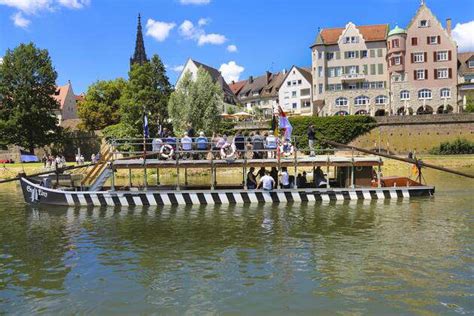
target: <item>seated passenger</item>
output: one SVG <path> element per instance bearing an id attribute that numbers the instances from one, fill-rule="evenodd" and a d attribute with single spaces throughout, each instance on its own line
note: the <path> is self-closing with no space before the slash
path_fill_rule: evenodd
<path id="1" fill-rule="evenodd" d="M 275 181 L 268 171 L 266 171 L 264 176 L 260 179 L 259 183 L 258 188 L 263 188 L 261 189 L 269 191 L 272 190 L 275 186 Z"/>
<path id="2" fill-rule="evenodd" d="M 242 135 L 240 131 L 237 131 L 237 132 L 234 138 L 233 142 L 235 146 L 237 153 L 238 157 L 239 156 L 245 151 L 245 139 L 243 135 Z"/>
<path id="3" fill-rule="evenodd" d="M 185 153 L 192 151 L 192 138 L 188 136 L 188 135 L 187 131 L 184 135 L 184 137 L 180 139 L 181 144 L 181 148 L 183 151 L 186 157 L 183 158 L 188 158 L 190 157 L 189 153 Z"/>
<path id="4" fill-rule="evenodd" d="M 246 183 L 247 189 L 256 189 L 257 187 L 257 181 L 254 173 L 255 169 L 254 167 L 251 167 L 248 173 L 247 174 Z"/>
<path id="5" fill-rule="evenodd" d="M 324 187 L 327 185 L 327 181 L 323 172 L 319 165 L 316 169 L 313 169 L 313 180 L 317 189 L 319 187 Z"/>
<path id="6" fill-rule="evenodd" d="M 204 132 L 201 131 L 199 134 L 199 137 L 196 138 L 196 149 L 202 151 L 204 151 L 208 149 L 208 139 L 203 135 L 205 135 Z"/>
<path id="7" fill-rule="evenodd" d="M 152 151 L 155 152 L 160 152 L 161 148 L 163 144 L 163 142 L 161 138 L 154 138 L 152 141 Z"/>
<path id="8" fill-rule="evenodd" d="M 290 177 L 286 167 L 284 167 L 282 168 L 281 177 L 281 184 L 283 188 L 287 188 L 286 189 L 291 187 L 290 185 L 290 181 L 289 177 Z"/>

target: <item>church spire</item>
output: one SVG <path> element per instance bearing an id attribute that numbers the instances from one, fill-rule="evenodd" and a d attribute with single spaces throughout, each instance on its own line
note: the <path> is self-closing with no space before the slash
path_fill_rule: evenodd
<path id="1" fill-rule="evenodd" d="M 138 16 L 138 21 L 136 38 L 136 42 L 134 54 L 132 58 L 130 60 L 130 66 L 131 66 L 136 63 L 140 64 L 141 65 L 144 63 L 148 62 L 148 60 L 146 56 L 142 31 L 141 18 L 140 13 Z"/>

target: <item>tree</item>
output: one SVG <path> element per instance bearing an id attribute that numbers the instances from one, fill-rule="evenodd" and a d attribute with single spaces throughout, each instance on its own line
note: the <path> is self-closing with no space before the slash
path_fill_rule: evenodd
<path id="1" fill-rule="evenodd" d="M 220 86 L 212 81 L 211 75 L 200 66 L 197 73 L 196 80 L 193 81 L 189 72 L 185 74 L 175 91 L 171 95 L 168 109 L 175 132 L 180 133 L 184 131 L 187 123 L 191 123 L 196 130 L 202 130 L 209 134 L 215 131 L 219 128 L 221 118 L 218 110 L 222 102 L 222 92 Z"/>
<path id="2" fill-rule="evenodd" d="M 37 147 L 48 145 L 60 138 L 62 129 L 58 125 L 58 121 L 55 111 L 59 110 L 59 105 L 53 97 L 56 90 L 55 86 L 57 75 L 47 50 L 39 49 L 32 43 L 27 44 L 21 44 L 13 50 L 8 49 L 0 67 L 0 143 L 17 145 L 32 151 Z"/>
<path id="3" fill-rule="evenodd" d="M 157 124 L 162 124 L 168 117 L 167 105 L 172 89 L 168 79 L 164 65 L 158 55 L 154 55 L 150 61 L 142 65 L 134 64 L 129 74 L 129 80 L 124 90 L 120 103 L 121 123 L 134 127 L 136 131 L 142 132 L 143 109 L 148 113 L 148 119 L 151 129 L 151 133 L 156 133 Z"/>
<path id="4" fill-rule="evenodd" d="M 79 111 L 78 114 L 81 119 L 81 128 L 89 131 L 100 130 L 108 126 L 116 124 L 120 122 L 120 99 L 127 83 L 123 78 L 116 78 L 118 79 L 107 81 L 98 81 L 88 87 L 88 89 L 85 95 L 84 101 L 81 101 L 78 107 Z"/>

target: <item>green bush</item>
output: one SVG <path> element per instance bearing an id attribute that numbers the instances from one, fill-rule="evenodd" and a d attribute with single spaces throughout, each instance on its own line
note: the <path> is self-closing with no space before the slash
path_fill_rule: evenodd
<path id="1" fill-rule="evenodd" d="M 376 126 L 376 122 L 373 117 L 365 116 L 332 116 L 328 117 L 294 117 L 289 119 L 293 127 L 293 136 L 297 136 L 297 144 L 299 148 L 304 148 L 308 146 L 307 134 L 307 130 L 311 122 L 314 126 L 316 134 L 316 148 L 325 148 L 329 147 L 328 145 L 319 141 L 319 140 L 324 139 L 346 144 L 348 143 L 357 137 L 368 132 Z"/>
<path id="2" fill-rule="evenodd" d="M 442 143 L 437 147 L 432 148 L 430 151 L 431 154 L 440 155 L 444 155 L 467 154 L 474 154 L 474 142 L 469 141 L 465 139 L 458 138 L 455 141 Z"/>

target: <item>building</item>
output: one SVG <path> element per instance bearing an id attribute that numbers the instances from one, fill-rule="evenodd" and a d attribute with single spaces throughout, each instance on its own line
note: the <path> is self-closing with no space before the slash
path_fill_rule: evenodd
<path id="1" fill-rule="evenodd" d="M 148 61 L 146 54 L 143 37 L 142 31 L 141 18 L 140 13 L 138 16 L 138 20 L 136 38 L 135 50 L 133 55 L 130 59 L 130 68 L 131 68 L 133 64 L 138 64 L 142 65 Z"/>
<path id="2" fill-rule="evenodd" d="M 53 96 L 58 103 L 60 107 L 56 110 L 56 114 L 58 118 L 60 126 L 64 124 L 64 121 L 78 119 L 77 106 L 77 96 L 74 94 L 71 82 L 70 81 L 65 85 L 61 86 L 57 86 L 56 90 Z"/>
<path id="3" fill-rule="evenodd" d="M 222 112 L 227 113 L 229 107 L 234 107 L 238 105 L 238 101 L 237 98 L 231 89 L 222 76 L 219 70 L 204 64 L 191 59 L 188 59 L 176 83 L 177 87 L 186 73 L 190 71 L 192 80 L 196 80 L 197 76 L 198 69 L 201 68 L 205 70 L 211 77 L 214 83 L 218 83 L 222 90 L 223 94 L 223 103 Z"/>
<path id="4" fill-rule="evenodd" d="M 285 71 L 276 73 L 272 73 L 268 71 L 265 74 L 257 77 L 250 76 L 246 81 L 244 86 L 240 89 L 238 96 L 240 103 L 244 105 L 245 109 L 250 112 L 255 112 L 256 109 L 263 111 L 264 115 L 270 116 L 279 104 L 279 90 L 286 75 Z"/>
<path id="5" fill-rule="evenodd" d="M 425 114 L 459 112 L 459 107 L 457 103 L 457 46 L 451 36 L 451 19 L 446 20 L 446 30 L 423 1 L 406 30 L 397 27 L 390 31 L 387 39 L 388 53 L 387 59 L 390 78 L 391 104 L 391 114 Z"/>
<path id="6" fill-rule="evenodd" d="M 387 53 L 387 46 L 386 41 L 389 28 L 388 24 L 359 26 L 350 22 L 343 28 L 330 28 L 320 30 L 312 47 L 312 82 L 313 86 L 312 99 L 315 105 L 316 114 L 324 116 L 335 115 L 362 114 L 378 115 L 386 111 L 388 104 L 388 82 L 386 57 Z"/>
<path id="7" fill-rule="evenodd" d="M 287 73 L 279 90 L 279 103 L 283 110 L 286 112 L 298 115 L 313 115 L 312 98 L 312 81 L 311 68 L 293 66 Z"/>
<path id="8" fill-rule="evenodd" d="M 458 96 L 459 104 L 460 108 L 465 108 L 469 98 L 470 102 L 474 102 L 474 52 L 468 52 L 464 53 L 458 53 Z"/>
<path id="9" fill-rule="evenodd" d="M 242 80 L 237 82 L 233 81 L 229 85 L 230 89 L 231 89 L 235 96 L 238 96 L 240 92 L 247 82 L 247 80 Z"/>

